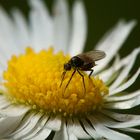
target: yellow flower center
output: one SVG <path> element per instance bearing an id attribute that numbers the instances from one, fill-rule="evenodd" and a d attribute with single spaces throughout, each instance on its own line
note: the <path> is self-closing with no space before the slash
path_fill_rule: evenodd
<path id="1" fill-rule="evenodd" d="M 13 55 L 11 59 L 8 63 L 8 68 L 3 74 L 4 80 L 5 80 L 3 84 L 6 88 L 6 92 L 4 94 L 10 100 L 15 104 L 19 104 L 31 105 L 32 109 L 39 110 L 45 112 L 49 114 L 65 116 L 65 117 L 74 116 L 81 116 L 92 113 L 97 109 L 101 109 L 103 102 L 103 97 L 108 93 L 108 89 L 102 81 L 98 77 L 94 78 L 94 77 L 89 78 L 83 71 L 86 90 L 85 92 L 81 76 L 76 72 L 66 90 L 64 90 L 72 74 L 73 70 L 67 71 L 62 85 L 60 88 L 61 79 L 64 68 L 64 63 L 68 62 L 70 58 L 67 54 L 66 57 L 62 52 L 54 53 L 52 47 L 48 50 L 43 50 L 38 53 L 34 52 L 31 48 L 27 48 L 26 53 L 18 56 Z"/>

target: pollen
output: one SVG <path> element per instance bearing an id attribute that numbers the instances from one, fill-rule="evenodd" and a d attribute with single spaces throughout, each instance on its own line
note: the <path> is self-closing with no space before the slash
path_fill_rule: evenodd
<path id="1" fill-rule="evenodd" d="M 14 54 L 8 62 L 7 70 L 3 72 L 3 76 L 4 80 L 3 84 L 6 90 L 3 94 L 10 100 L 12 104 L 21 104 L 32 107 L 31 109 L 39 111 L 44 112 L 51 115 L 60 115 L 64 117 L 77 116 L 85 116 L 86 114 L 90 114 L 97 110 L 101 109 L 104 101 L 104 96 L 108 95 L 108 89 L 101 79 L 98 77 L 89 77 L 85 72 L 81 71 L 84 76 L 85 85 L 86 91 L 85 90 L 83 84 L 82 78 L 77 71 L 65 91 L 65 88 L 70 78 L 72 73 L 75 70 L 68 71 L 65 76 L 62 86 L 60 87 L 63 72 L 64 68 L 64 63 L 67 63 L 71 57 L 68 55 L 64 55 L 63 52 L 54 53 L 52 47 L 47 50 L 42 50 L 38 53 L 34 51 L 34 50 L 30 48 L 26 48 L 25 53 L 17 56 Z"/>

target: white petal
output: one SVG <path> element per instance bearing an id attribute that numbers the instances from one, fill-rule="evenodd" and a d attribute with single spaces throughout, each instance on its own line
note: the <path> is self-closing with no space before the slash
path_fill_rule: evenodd
<path id="1" fill-rule="evenodd" d="M 11 103 L 6 100 L 1 100 L 0 103 L 0 110 L 5 109 L 11 105 Z M 1 111 L 0 113 L 1 115 Z"/>
<path id="2" fill-rule="evenodd" d="M 132 106 L 133 107 L 140 105 L 140 96 L 138 96 Z"/>
<path id="3" fill-rule="evenodd" d="M 82 139 L 86 139 L 91 138 L 85 131 L 82 127 L 78 120 L 76 119 L 72 120 L 74 121 L 70 120 L 68 122 L 68 132 L 75 135 L 77 138 Z"/>
<path id="4" fill-rule="evenodd" d="M 113 102 L 104 104 L 104 108 L 115 109 L 129 109 L 134 107 L 140 104 L 139 100 L 140 102 L 140 96 L 139 96 L 137 97 L 136 97 L 132 99 L 124 101 L 117 102 Z"/>
<path id="5" fill-rule="evenodd" d="M 134 139 L 124 134 L 117 132 L 106 127 L 101 124 L 100 121 L 99 121 L 94 118 L 91 119 L 90 117 L 89 119 L 97 132 L 98 133 L 108 139 L 115 140 L 132 140 Z"/>
<path id="6" fill-rule="evenodd" d="M 78 138 L 73 134 L 69 134 L 69 140 L 78 140 Z"/>
<path id="7" fill-rule="evenodd" d="M 0 69 L 0 82 L 4 81 L 3 80 L 2 73 Z M 0 87 L 1 89 L 1 85 Z M 1 93 L 0 92 L 0 94 L 1 94 Z"/>
<path id="8" fill-rule="evenodd" d="M 15 136 L 14 134 L 13 139 L 22 139 L 23 138 L 30 133 L 31 130 L 34 129 L 34 128 L 40 120 L 41 118 L 41 114 L 38 114 L 36 115 L 31 118 L 29 123 L 22 129 L 21 128 L 21 132 L 20 130 Z"/>
<path id="9" fill-rule="evenodd" d="M 119 64 L 120 64 L 120 59 L 119 55 L 117 55 L 113 64 L 112 65 L 112 66 L 105 70 L 99 73 L 99 77 L 105 82 L 109 82 L 107 81 L 110 80 L 115 72 L 119 70 L 121 66 L 121 65 L 118 67 L 115 66 Z M 122 63 L 121 62 L 121 64 L 122 64 Z"/>
<path id="10" fill-rule="evenodd" d="M 10 58 L 11 54 L 19 54 L 20 51 L 19 50 L 16 46 L 15 28 L 14 28 L 12 20 L 10 18 L 2 8 L 0 8 L 0 28 L 1 26 L 0 33 L 0 39 L 1 47 L 3 54 L 5 51 L 5 54 L 4 54 L 8 60 Z"/>
<path id="11" fill-rule="evenodd" d="M 3 101 L 5 101 L 6 97 L 5 99 L 5 95 L 4 97 L 2 93 L 1 95 L 2 90 L 0 88 L 0 102 Z"/>
<path id="12" fill-rule="evenodd" d="M 80 1 L 76 1 L 76 3 L 74 5 L 72 17 L 73 17 L 72 32 L 71 37 L 72 37 L 71 39 L 69 52 L 72 56 L 75 55 L 76 55 L 82 52 L 85 44 L 87 33 L 87 28 L 86 17 L 84 7 L 82 2 Z"/>
<path id="13" fill-rule="evenodd" d="M 119 130 L 122 130 L 128 132 L 136 133 L 140 133 L 140 129 L 132 128 L 122 128 Z"/>
<path id="14" fill-rule="evenodd" d="M 15 29 L 16 39 L 17 44 L 16 48 L 17 46 L 20 50 L 21 48 L 21 52 L 23 51 L 25 47 L 29 46 L 31 42 L 29 41 L 30 39 L 29 33 L 29 29 L 27 25 L 27 22 L 26 22 L 24 17 L 22 13 L 17 9 L 14 9 L 12 12 L 13 17 L 16 30 Z"/>
<path id="15" fill-rule="evenodd" d="M 12 137 L 20 132 L 24 129 L 26 129 L 26 126 L 27 128 L 30 123 L 31 123 L 31 119 L 35 117 L 33 116 L 37 115 L 33 112 L 29 112 L 27 113 L 26 113 L 21 122 L 17 127 L 9 136 L 10 137 Z"/>
<path id="16" fill-rule="evenodd" d="M 99 75 L 101 78 L 102 79 L 106 82 L 108 80 L 109 80 L 114 73 L 117 72 L 124 67 L 128 66 L 131 61 L 131 59 L 137 57 L 137 56 L 139 52 L 139 48 L 135 48 L 137 49 L 134 49 L 134 51 L 124 58 L 120 60 L 121 59 L 117 58 L 118 56 L 118 54 L 114 63 L 109 69 L 105 70 L 100 73 L 99 74 Z"/>
<path id="17" fill-rule="evenodd" d="M 130 121 L 134 119 L 135 118 L 140 117 L 136 115 L 125 114 L 117 113 L 112 111 L 106 110 L 102 110 L 102 114 L 103 113 L 107 116 L 114 119 L 115 120 L 122 122 Z"/>
<path id="18" fill-rule="evenodd" d="M 7 65 L 6 65 L 8 58 L 7 57 L 2 54 L 4 54 L 2 50 L 1 49 L 0 47 L 0 77 L 2 80 L 2 74 L 5 69 L 6 69 Z M 2 45 L 0 42 L 1 47 Z M 1 42 L 1 38 L 0 41 Z"/>
<path id="19" fill-rule="evenodd" d="M 105 58 L 104 59 L 99 61 L 98 63 L 99 65 L 95 67 L 95 71 L 96 73 L 103 69 L 110 61 L 116 54 L 117 52 L 120 48 L 133 28 L 135 26 L 136 22 L 134 21 L 128 22 L 130 23 L 125 23 L 124 21 L 120 21 L 116 26 L 111 32 L 112 33 L 107 33 L 107 34 L 99 43 L 96 47 L 96 49 L 103 50 L 107 54 Z"/>
<path id="20" fill-rule="evenodd" d="M 53 13 L 54 11 L 54 35 L 53 33 L 54 38 L 54 42 L 53 44 L 56 50 L 56 51 L 61 50 L 62 50 L 66 53 L 68 53 L 68 48 L 69 40 L 70 30 L 71 32 L 70 28 L 71 28 L 69 24 L 70 23 L 69 18 L 68 8 L 67 1 L 65 0 L 56 0 L 56 2 L 54 6 Z"/>
<path id="21" fill-rule="evenodd" d="M 46 124 L 48 120 L 48 116 L 44 115 L 38 122 L 36 126 L 32 129 L 25 135 L 24 135 L 23 139 L 26 140 L 32 139 L 41 134 L 42 134 L 42 137 L 45 136 L 44 138 L 50 134 L 51 130 L 45 128 L 45 124 Z M 46 133 L 44 136 L 42 133 L 42 132 L 44 128 Z"/>
<path id="22" fill-rule="evenodd" d="M 133 118 L 131 115 L 131 119 L 128 120 L 123 122 L 114 121 L 113 119 L 110 119 L 110 117 L 107 117 L 103 115 L 99 116 L 98 115 L 98 119 L 100 122 L 101 123 L 108 127 L 113 128 L 123 128 L 132 127 L 139 126 L 140 124 L 140 115 L 133 115 Z"/>
<path id="23" fill-rule="evenodd" d="M 118 96 L 120 95 L 117 96 L 117 93 L 116 96 L 111 96 L 106 98 L 106 101 L 109 102 L 121 101 L 128 100 L 132 99 L 132 98 L 140 96 L 140 90 L 138 90 L 134 92 L 127 94 Z"/>
<path id="24" fill-rule="evenodd" d="M 48 130 L 49 129 L 56 131 L 59 131 L 61 127 L 61 118 L 57 117 L 55 118 L 50 118 L 46 124 L 45 126 Z"/>
<path id="25" fill-rule="evenodd" d="M 121 72 L 115 81 L 110 87 L 110 90 L 112 90 L 118 87 L 128 75 L 134 64 L 138 54 L 140 53 L 140 47 L 136 49 L 132 52 L 131 57 L 131 61 L 129 61 L 129 64 L 125 66 L 125 67 Z"/>
<path id="26" fill-rule="evenodd" d="M 90 126 L 92 125 L 87 122 L 85 121 L 87 120 L 82 119 L 82 123 L 83 123 L 85 129 L 90 136 L 94 139 L 101 139 L 103 137 L 97 133 L 97 130 L 96 132 L 93 126 Z"/>
<path id="27" fill-rule="evenodd" d="M 30 108 L 29 108 L 25 106 L 19 105 L 17 106 L 15 105 L 11 105 L 6 108 L 0 110 L 0 114 L 1 114 L 6 117 L 6 116 L 10 117 L 19 116 L 26 113 Z"/>
<path id="28" fill-rule="evenodd" d="M 2 72 L 6 67 L 7 60 L 9 59 L 12 53 L 13 51 L 14 53 L 13 42 L 13 35 L 9 34 L 12 32 L 12 34 L 14 33 L 10 30 L 13 30 L 13 26 L 10 24 L 12 24 L 9 18 L 3 9 L 0 6 L 0 28 L 1 26 L 0 31 L 0 58 L 1 72 L 2 74 Z"/>
<path id="29" fill-rule="evenodd" d="M 8 117 L 0 120 L 0 138 L 2 138 L 6 137 L 16 129 L 16 128 L 20 123 L 24 115 L 20 115 L 22 116 L 10 117 Z"/>
<path id="30" fill-rule="evenodd" d="M 112 122 L 108 120 L 107 124 L 105 121 L 104 124 L 105 125 L 108 127 L 113 128 L 123 128 L 132 127 L 139 126 L 140 124 L 140 120 L 135 120 L 129 122 L 117 123 L 116 123 L 112 121 Z M 138 118 L 140 119 L 140 117 Z"/>
<path id="31" fill-rule="evenodd" d="M 67 130 L 66 125 L 64 122 L 61 126 L 61 129 L 58 131 L 56 131 L 54 136 L 53 140 L 69 140 L 68 136 L 69 138 Z"/>
<path id="32" fill-rule="evenodd" d="M 30 16 L 30 20 L 31 36 L 32 40 L 31 45 L 36 49 L 34 50 L 39 51 L 41 49 L 50 47 L 51 44 L 52 46 L 53 38 L 53 28 L 52 19 L 49 14 L 45 6 L 45 5 L 42 0 L 30 0 L 31 9 Z"/>
<path id="33" fill-rule="evenodd" d="M 110 94 L 113 95 L 122 91 L 123 91 L 132 85 L 136 80 L 140 73 L 140 68 L 139 68 L 136 73 L 131 77 L 133 78 L 131 78 L 125 83 L 114 90 L 111 91 L 110 89 Z"/>
<path id="34" fill-rule="evenodd" d="M 49 129 L 45 129 L 47 128 L 43 129 L 38 135 L 37 133 L 37 136 L 29 140 L 45 140 L 45 138 L 47 138 L 51 132 L 51 130 Z"/>

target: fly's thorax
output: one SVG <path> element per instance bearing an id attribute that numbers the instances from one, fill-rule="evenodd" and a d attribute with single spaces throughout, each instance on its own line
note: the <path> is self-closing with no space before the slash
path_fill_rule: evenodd
<path id="1" fill-rule="evenodd" d="M 71 58 L 70 62 L 72 67 L 81 67 L 84 63 L 84 61 L 80 58 L 76 56 L 75 56 Z"/>

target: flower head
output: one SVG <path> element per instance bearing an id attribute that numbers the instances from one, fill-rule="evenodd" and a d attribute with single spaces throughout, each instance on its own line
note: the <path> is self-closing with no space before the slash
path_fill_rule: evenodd
<path id="1" fill-rule="evenodd" d="M 6 92 L 4 93 L 11 102 L 16 104 L 21 103 L 30 106 L 37 111 L 41 111 L 49 115 L 60 115 L 63 117 L 71 117 L 80 115 L 80 116 L 92 113 L 94 109 L 101 108 L 102 103 L 103 101 L 103 97 L 108 93 L 108 89 L 98 77 L 96 78 L 93 77 L 89 79 L 87 75 L 84 76 L 86 87 L 86 92 L 84 93 L 81 76 L 78 75 L 78 73 L 75 74 L 68 88 L 64 91 L 67 83 L 72 72 L 72 70 L 67 74 L 63 84 L 60 88 L 61 75 L 63 71 L 63 66 L 66 61 L 68 61 L 68 55 L 67 57 L 61 52 L 54 54 L 52 49 L 47 50 L 49 51 L 43 50 L 36 54 L 31 48 L 27 48 L 26 53 L 19 56 L 18 57 L 14 56 L 12 58 L 8 63 L 8 69 L 3 73 L 5 82 L 3 83 L 6 88 Z"/>
<path id="2" fill-rule="evenodd" d="M 64 70 L 64 64 L 68 62 L 72 56 L 77 54 L 82 53 L 84 44 L 86 37 L 86 19 L 82 3 L 78 0 L 74 5 L 72 17 L 72 22 L 70 22 L 66 1 L 60 0 L 55 3 L 54 10 L 54 15 L 50 16 L 42 1 L 36 0 L 31 0 L 30 25 L 25 22 L 24 18 L 19 11 L 14 11 L 14 24 L 8 17 L 3 10 L 1 10 L 0 19 L 2 19 L 2 32 L 0 29 L 0 34 L 5 33 L 5 37 L 9 36 L 8 41 L 4 39 L 0 41 L 0 81 L 0 88 L 1 92 L 0 97 L 0 139 L 12 139 L 16 140 L 20 139 L 27 140 L 31 139 L 36 140 L 40 139 L 43 140 L 52 136 L 53 140 L 59 140 L 95 139 L 103 139 L 103 138 L 115 140 L 132 140 L 133 138 L 123 133 L 126 131 L 131 132 L 140 133 L 139 129 L 135 127 L 140 125 L 140 115 L 135 115 L 116 112 L 119 110 L 128 110 L 140 104 L 140 90 L 129 93 L 125 90 L 134 83 L 139 75 L 140 70 L 139 68 L 133 76 L 128 76 L 140 51 L 140 48 L 136 48 L 133 52 L 126 57 L 121 59 L 116 54 L 135 24 L 135 21 L 131 21 L 127 23 L 120 21 L 99 43 L 95 48 L 104 51 L 108 54 L 105 59 L 99 61 L 97 66 L 94 67 L 94 74 L 89 78 L 87 73 L 80 71 L 84 78 L 85 88 L 83 85 L 83 80 L 81 76 L 77 71 L 72 78 L 73 69 L 67 72 L 62 85 L 60 87 L 61 81 L 61 77 Z M 72 79 L 68 86 L 66 85 L 71 77 Z"/>

